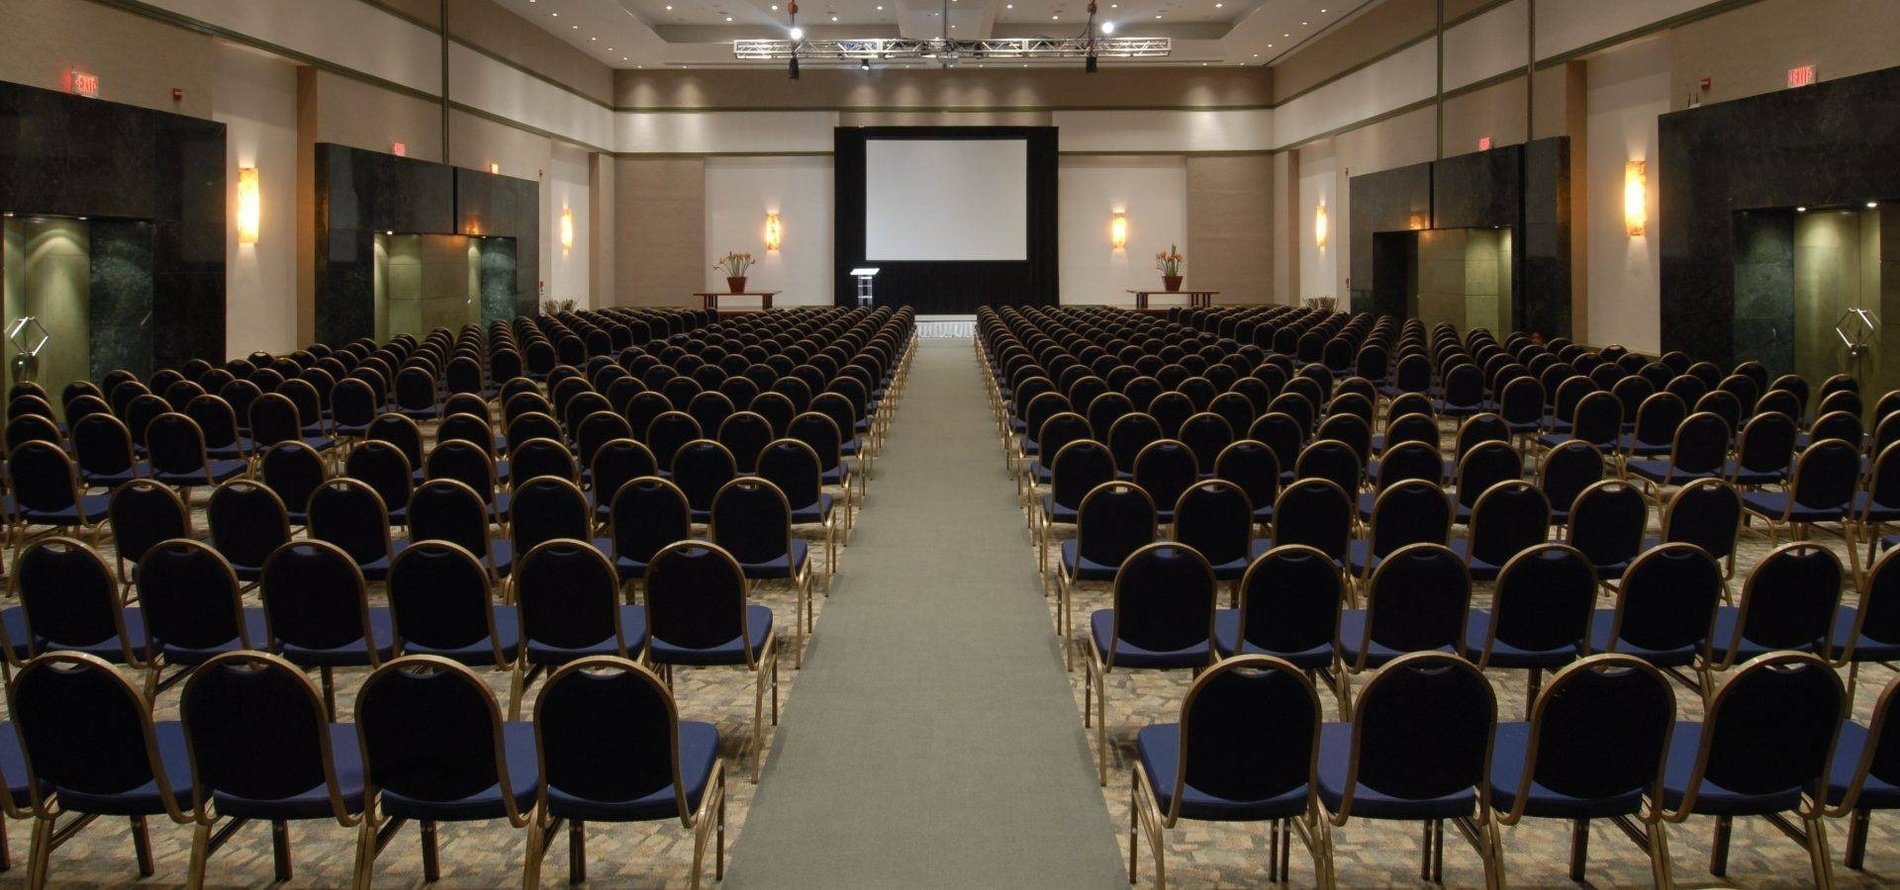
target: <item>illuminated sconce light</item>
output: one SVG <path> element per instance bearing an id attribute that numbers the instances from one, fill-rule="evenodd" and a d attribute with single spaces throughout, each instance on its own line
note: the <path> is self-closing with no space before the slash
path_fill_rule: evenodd
<path id="1" fill-rule="evenodd" d="M 771 212 L 767 214 L 765 226 L 765 247 L 770 252 L 777 252 L 780 248 L 782 240 L 782 228 L 779 213 Z"/>
<path id="2" fill-rule="evenodd" d="M 500 168 L 499 163 L 491 162 L 488 167 L 488 173 L 499 175 L 500 173 Z"/>
<path id="3" fill-rule="evenodd" d="M 236 224 L 240 244 L 256 244 L 259 237 L 261 210 L 258 171 L 256 167 L 241 167 L 238 172 L 237 209 Z"/>
<path id="4" fill-rule="evenodd" d="M 1323 199 L 1316 208 L 1314 221 L 1315 241 L 1317 247 L 1323 249 L 1327 246 L 1329 234 L 1329 221 L 1326 206 Z"/>
<path id="5" fill-rule="evenodd" d="M 1625 219 L 1626 234 L 1630 237 L 1642 236 L 1646 233 L 1647 213 L 1646 188 L 1646 169 L 1645 162 L 1641 160 L 1631 160 L 1626 163 L 1623 190 L 1623 211 Z"/>
<path id="6" fill-rule="evenodd" d="M 559 240 L 564 252 L 571 250 L 574 242 L 574 221 L 571 209 L 564 207 L 559 220 Z"/>
<path id="7" fill-rule="evenodd" d="M 1116 211 L 1112 214 L 1111 225 L 1111 245 L 1114 250 L 1124 250 L 1127 243 L 1128 230 L 1127 217 L 1125 211 Z"/>

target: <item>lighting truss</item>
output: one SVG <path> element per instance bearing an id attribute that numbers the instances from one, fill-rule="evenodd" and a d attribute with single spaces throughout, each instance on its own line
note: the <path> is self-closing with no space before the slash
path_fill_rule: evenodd
<path id="1" fill-rule="evenodd" d="M 789 40 L 785 39 L 740 39 L 732 41 L 735 58 L 748 61 L 781 61 L 789 59 L 822 62 L 845 62 L 925 59 L 1022 60 L 1082 58 L 1088 56 L 1128 59 L 1161 58 L 1171 55 L 1171 37 L 1082 37 L 1060 38 L 1036 37 L 966 40 L 890 38 Z"/>

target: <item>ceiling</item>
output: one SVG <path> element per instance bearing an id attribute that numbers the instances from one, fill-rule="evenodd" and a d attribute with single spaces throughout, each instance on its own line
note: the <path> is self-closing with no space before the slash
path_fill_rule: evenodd
<path id="1" fill-rule="evenodd" d="M 776 63 L 739 62 L 731 57 L 731 39 L 785 36 L 790 20 L 785 0 L 497 0 L 501 5 L 612 67 L 749 67 Z M 1303 42 L 1382 0 L 1098 0 L 1097 27 L 1112 24 L 1114 36 L 1173 37 L 1174 54 L 1165 61 L 1111 63 L 1162 65 L 1269 64 Z M 802 0 L 797 21 L 811 37 L 935 37 L 943 33 L 947 6 L 951 38 L 1080 36 L 1086 27 L 1088 0 Z"/>

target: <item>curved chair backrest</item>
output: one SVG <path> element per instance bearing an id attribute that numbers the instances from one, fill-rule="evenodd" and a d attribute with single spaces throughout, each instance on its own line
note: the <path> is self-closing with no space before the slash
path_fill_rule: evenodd
<path id="1" fill-rule="evenodd" d="M 276 393 L 265 393 L 254 398 L 250 403 L 247 416 L 252 436 L 258 446 L 267 447 L 282 441 L 302 439 L 302 424 L 301 415 L 295 403 L 286 396 Z"/>
<path id="2" fill-rule="evenodd" d="M 1436 419 L 1430 413 L 1409 413 L 1393 417 L 1388 423 L 1385 433 L 1384 445 L 1387 450 L 1408 442 L 1417 442 L 1427 444 L 1436 452 L 1441 446 L 1441 440 Z"/>
<path id="3" fill-rule="evenodd" d="M 713 498 L 726 483 L 737 477 L 737 465 L 732 454 L 715 440 L 699 439 L 684 444 L 678 449 L 670 466 L 672 480 L 687 494 L 689 502 L 696 511 L 710 511 Z"/>
<path id="4" fill-rule="evenodd" d="M 1133 552 L 1155 540 L 1158 512 L 1152 497 L 1138 485 L 1121 482 L 1106 482 L 1090 490 L 1083 498 L 1078 508 L 1077 529 L 1077 552 L 1080 557 L 1100 565 L 1120 566 Z"/>
<path id="5" fill-rule="evenodd" d="M 620 415 L 604 408 L 590 412 L 575 426 L 576 455 L 583 466 L 591 466 L 599 450 L 606 442 L 618 439 L 630 439 L 632 435 L 631 426 Z"/>
<path id="6" fill-rule="evenodd" d="M 454 439 L 440 442 L 429 454 L 426 464 L 426 474 L 429 480 L 451 479 L 462 483 L 475 491 L 485 504 L 492 501 L 496 486 L 495 467 L 488 449 L 467 440 Z"/>
<path id="7" fill-rule="evenodd" d="M 577 485 L 569 480 L 542 475 L 516 487 L 511 504 L 511 533 L 516 553 L 524 553 L 546 541 L 563 538 L 588 540 L 592 526 L 592 513 L 586 498 Z"/>
<path id="8" fill-rule="evenodd" d="M 611 501 L 611 533 L 616 556 L 646 563 L 665 545 L 691 537 L 691 513 L 685 494 L 672 483 L 656 476 L 648 475 L 628 480 L 617 489 Z"/>
<path id="9" fill-rule="evenodd" d="M 197 424 L 184 414 L 165 412 L 154 417 L 146 429 L 145 441 L 154 471 L 173 474 L 203 475 L 207 484 L 213 484 L 204 437 Z"/>
<path id="10" fill-rule="evenodd" d="M 1336 560 L 1344 561 L 1355 515 L 1355 504 L 1344 488 L 1327 479 L 1312 478 L 1300 480 L 1282 489 L 1275 504 L 1271 539 L 1275 545 L 1304 544 L 1315 547 Z"/>
<path id="11" fill-rule="evenodd" d="M 206 515 L 213 546 L 233 565 L 258 570 L 277 547 L 290 540 L 289 518 L 284 503 L 270 487 L 252 480 L 231 479 L 214 489 L 207 504 Z"/>
<path id="12" fill-rule="evenodd" d="M 1329 414 L 1314 433 L 1316 441 L 1340 441 L 1351 447 L 1362 466 L 1369 462 L 1371 451 L 1371 423 L 1356 413 Z"/>
<path id="13" fill-rule="evenodd" d="M 1135 412 L 1134 404 L 1129 396 L 1118 393 L 1104 393 L 1091 401 L 1087 408 L 1087 414 L 1093 436 L 1099 440 L 1106 441 L 1113 424 L 1123 416 Z"/>
<path id="14" fill-rule="evenodd" d="M 1450 796 L 1483 785 L 1486 778 L 1496 717 L 1495 693 L 1483 674 L 1460 657 L 1436 652 L 1414 652 L 1395 659 L 1370 679 L 1357 700 L 1351 722 L 1351 751 L 1339 817 L 1350 816 L 1356 787 L 1362 785 L 1382 795 L 1405 800 L 1421 800 Z"/>
<path id="15" fill-rule="evenodd" d="M 276 493 L 293 515 L 300 515 L 305 511 L 310 497 L 325 481 L 327 474 L 324 458 L 313 448 L 301 441 L 287 441 L 273 446 L 264 453 L 260 463 L 264 483 Z"/>
<path id="16" fill-rule="evenodd" d="M 1534 425 L 1541 419 L 1545 397 L 1542 385 L 1534 377 L 1519 377 L 1505 384 L 1499 396 L 1499 414 L 1508 423 L 1515 425 Z"/>
<path id="17" fill-rule="evenodd" d="M 416 422 L 407 416 L 394 413 L 386 413 L 376 417 L 368 427 L 368 439 L 387 442 L 399 448 L 408 460 L 412 468 L 422 466 L 424 462 L 424 448 L 423 437 Z"/>
<path id="18" fill-rule="evenodd" d="M 379 440 L 372 440 L 363 443 L 352 450 L 345 464 L 345 475 L 363 482 L 374 489 L 385 505 L 393 509 L 400 509 L 407 505 L 413 489 L 413 467 L 402 450 L 394 444 Z"/>
<path id="19" fill-rule="evenodd" d="M 1184 544 L 1164 541 L 1147 544 L 1130 553 L 1116 574 L 1113 591 L 1112 631 L 1106 658 L 1112 666 L 1119 646 L 1124 643 L 1151 652 L 1173 652 L 1201 645 L 1212 647 L 1217 582 L 1207 560 L 1195 549 Z"/>
<path id="20" fill-rule="evenodd" d="M 557 439 L 536 437 L 522 442 L 515 447 L 511 456 L 511 485 L 518 491 L 525 483 L 540 478 L 554 478 L 578 484 L 580 478 L 579 467 L 567 446 Z"/>
<path id="21" fill-rule="evenodd" d="M 1279 544 L 1252 562 L 1242 580 L 1239 619 L 1240 638 L 1257 647 L 1278 653 L 1301 653 L 1332 646 L 1337 632 L 1338 613 L 1344 600 L 1344 581 L 1337 562 L 1323 551 L 1301 544 Z"/>
<path id="22" fill-rule="evenodd" d="M 1317 439 L 1302 449 L 1294 465 L 1296 479 L 1322 479 L 1330 481 L 1348 493 L 1357 491 L 1365 467 L 1359 452 L 1348 443 L 1332 439 Z"/>
<path id="23" fill-rule="evenodd" d="M 1492 616 L 1479 664 L 1487 664 L 1493 640 L 1517 649 L 1534 652 L 1548 652 L 1584 642 L 1591 623 L 1597 588 L 1597 573 L 1588 558 L 1574 547 L 1559 543 L 1547 543 L 1522 551 L 1503 566 L 1496 583 L 1492 600 Z"/>
<path id="24" fill-rule="evenodd" d="M 1416 543 L 1432 543 L 1443 544 L 1448 541 L 1453 520 L 1453 512 L 1450 500 L 1435 480 L 1407 479 L 1391 485 L 1382 490 L 1374 502 L 1371 516 L 1369 537 L 1371 556 L 1382 558 L 1405 546 Z"/>
<path id="25" fill-rule="evenodd" d="M 1199 478 L 1199 468 L 1194 452 L 1184 443 L 1171 439 L 1161 439 L 1150 443 L 1141 449 L 1132 465 L 1134 482 L 1145 490 L 1157 505 L 1166 505 L 1165 509 L 1170 511 L 1180 495 Z"/>
<path id="26" fill-rule="evenodd" d="M 1720 568 L 1708 553 L 1691 544 L 1665 543 L 1642 553 L 1630 565 L 1618 587 L 1611 635 L 1612 647 L 1620 640 L 1649 651 L 1699 650 L 1706 645 L 1725 588 Z"/>
<path id="27" fill-rule="evenodd" d="M 8 688 L 9 714 L 17 727 L 26 762 L 29 799 L 40 802 L 57 789 L 62 809 L 83 813 L 148 784 L 164 812 L 182 822 L 192 808 L 192 800 L 175 798 L 172 789 L 188 785 L 188 776 L 175 774 L 179 765 L 171 766 L 170 781 L 154 781 L 169 773 L 163 762 L 148 704 L 142 695 L 113 666 L 96 657 L 78 652 L 52 652 L 34 659 L 21 669 Z"/>
<path id="28" fill-rule="evenodd" d="M 717 429 L 718 441 L 733 456 L 739 472 L 750 473 L 756 468 L 759 454 L 774 437 L 772 425 L 764 416 L 748 411 L 740 411 L 727 417 Z M 834 431 L 831 447 L 834 453 L 838 447 Z"/>
<path id="29" fill-rule="evenodd" d="M 503 716 L 487 685 L 467 667 L 439 656 L 415 655 L 391 660 L 362 681 L 355 703 L 355 718 L 372 789 L 427 804 L 449 805 L 499 787 L 506 818 L 523 825 L 534 799 L 514 796 L 522 777 L 511 775 L 502 737 Z"/>
<path id="30" fill-rule="evenodd" d="M 484 414 L 479 416 L 471 413 L 456 413 L 447 415 L 438 426 L 436 440 L 438 445 L 452 441 L 464 441 L 476 445 L 492 458 L 494 453 L 494 436 Z"/>
<path id="31" fill-rule="evenodd" d="M 1523 480 L 1509 480 L 1495 484 L 1479 497 L 1471 513 L 1470 556 L 1475 559 L 1500 567 L 1518 553 L 1544 542 L 1548 535 L 1550 506 L 1541 490 Z"/>
<path id="32" fill-rule="evenodd" d="M 658 469 L 651 453 L 643 444 L 632 438 L 605 441 L 596 452 L 591 468 L 592 478 L 590 483 L 597 505 L 603 506 L 609 504 L 613 495 L 626 481 L 643 476 L 657 475 Z"/>
<path id="33" fill-rule="evenodd" d="M 1112 454 L 1105 445 L 1091 439 L 1071 442 L 1055 453 L 1051 468 L 1051 495 L 1054 504 L 1072 508 L 1078 507 L 1083 497 L 1096 486 L 1115 480 L 1115 466 Z"/>
<path id="34" fill-rule="evenodd" d="M 1367 592 L 1366 641 L 1401 652 L 1427 651 L 1456 646 L 1463 638 L 1471 589 L 1470 573 L 1456 553 L 1441 543 L 1421 543 L 1404 546 L 1386 556 L 1373 573 Z"/>
<path id="35" fill-rule="evenodd" d="M 1829 548 L 1815 542 L 1792 542 L 1779 546 L 1761 560 L 1745 582 L 1739 599 L 1735 641 L 1718 640 L 1722 645 L 1745 640 L 1768 649 L 1818 651 L 1824 647 L 1841 603 L 1844 574 L 1839 558 Z"/>
<path id="36" fill-rule="evenodd" d="M 744 564 L 755 564 L 786 558 L 791 552 L 791 505 L 784 493 L 768 480 L 755 477 L 739 477 L 728 482 L 713 496 L 709 525 L 711 539 Z"/>
<path id="37" fill-rule="evenodd" d="M 771 482 L 781 490 L 795 511 L 821 504 L 822 472 L 818 456 L 810 447 L 795 439 L 787 438 L 770 442 L 759 455 L 757 462 L 757 475 Z"/>
<path id="38" fill-rule="evenodd" d="M 1520 480 L 1522 476 L 1522 456 L 1506 442 L 1484 441 L 1476 444 L 1459 459 L 1454 476 L 1455 491 L 1460 505 L 1473 508 L 1481 496 L 1492 487 L 1503 482 Z"/>
<path id="39" fill-rule="evenodd" d="M 37 511 L 56 512 L 70 510 L 79 502 L 80 496 L 75 470 L 70 459 L 59 446 L 45 442 L 33 441 L 18 445 L 8 456 L 6 466 L 10 490 L 21 507 Z"/>
<path id="40" fill-rule="evenodd" d="M 1253 508 L 1245 492 L 1237 484 L 1219 479 L 1208 479 L 1195 483 L 1181 493 L 1173 509 L 1173 540 L 1195 549 L 1211 564 L 1217 566 L 1244 560 L 1248 557 L 1253 523 Z"/>
<path id="41" fill-rule="evenodd" d="M 496 631 L 490 576 L 477 554 L 446 540 L 417 540 L 396 556 L 387 580 L 388 599 L 398 650 L 448 652 L 484 663 L 503 664 L 508 660 Z"/>
<path id="42" fill-rule="evenodd" d="M 1838 439 L 1856 446 L 1861 445 L 1865 437 L 1864 427 L 1857 413 L 1840 410 L 1818 416 L 1810 428 L 1810 441 L 1821 441 L 1827 439 Z"/>
<path id="43" fill-rule="evenodd" d="M 582 650 L 612 639 L 617 654 L 630 655 L 619 619 L 617 574 L 605 555 L 584 540 L 559 538 L 542 542 L 521 556 L 517 565 L 515 581 L 524 638 L 558 650 Z"/>
<path id="44" fill-rule="evenodd" d="M 1744 516 L 1744 506 L 1739 491 L 1728 482 L 1716 479 L 1702 479 L 1683 485 L 1667 502 L 1662 512 L 1662 541 L 1666 543 L 1680 542 L 1696 545 L 1715 558 L 1732 562 L 1736 549 L 1736 542 Z"/>
<path id="45" fill-rule="evenodd" d="M 1791 417 L 1775 412 L 1754 415 L 1742 428 L 1737 447 L 1737 459 L 1739 468 L 1757 472 L 1785 472 L 1791 464 L 1797 435 L 1796 423 Z"/>
<path id="46" fill-rule="evenodd" d="M 116 546 L 117 559 L 123 569 L 125 562 L 136 562 L 151 547 L 164 540 L 191 536 L 190 514 L 184 502 L 172 488 L 148 479 L 136 479 L 123 483 L 114 490 L 109 501 L 108 514 Z"/>
<path id="47" fill-rule="evenodd" d="M 91 476 L 108 476 L 133 472 L 137 464 L 133 443 L 129 432 L 121 421 L 109 414 L 90 414 L 72 423 L 73 452 L 81 471 Z"/>
<path id="48" fill-rule="evenodd" d="M 1558 793 L 1589 802 L 1640 794 L 1660 801 L 1664 760 L 1677 718 L 1674 692 L 1667 678 L 1654 666 L 1628 656 L 1600 653 L 1558 671 L 1532 704 L 1529 715 L 1529 739 L 1522 773 L 1514 777 L 1516 805 L 1508 820 L 1523 814 L 1531 782 Z M 1605 751 L 1617 751 L 1614 757 L 1602 756 Z"/>
<path id="49" fill-rule="evenodd" d="M 1836 439 L 1829 439 L 1815 442 L 1801 452 L 1789 482 L 1790 497 L 1787 516 L 1794 517 L 1794 506 L 1826 511 L 1846 509 L 1854 494 L 1861 472 L 1860 450 L 1858 446 Z"/>
<path id="50" fill-rule="evenodd" d="M 1605 463 L 1602 452 L 1589 442 L 1571 439 L 1549 449 L 1543 457 L 1538 468 L 1538 486 L 1545 494 L 1552 508 L 1568 512 L 1577 498 L 1586 489 L 1602 480 L 1605 472 Z"/>
<path id="51" fill-rule="evenodd" d="M 716 545 L 704 541 L 680 540 L 665 546 L 652 556 L 645 577 L 645 604 L 650 640 L 655 649 L 705 650 L 741 639 L 747 665 L 753 666 L 764 653 L 752 649 L 753 638 L 743 570 L 736 558 Z"/>
<path id="52" fill-rule="evenodd" d="M 1280 468 L 1275 454 L 1265 443 L 1249 439 L 1241 439 L 1221 449 L 1213 464 L 1214 477 L 1235 483 L 1241 488 L 1256 511 L 1271 507 L 1277 498 L 1280 485 Z"/>
<path id="53" fill-rule="evenodd" d="M 141 642 L 127 638 L 120 607 L 120 593 L 110 568 L 99 554 L 74 538 L 49 537 L 36 540 L 18 556 L 9 580 L 10 591 L 21 605 L 28 634 L 26 639 L 10 639 L 9 661 L 16 650 L 31 655 L 50 650 L 90 648 L 116 637 L 123 643 L 119 655 L 129 663 L 131 647 Z"/>
<path id="54" fill-rule="evenodd" d="M 1797 795 L 1825 776 L 1844 713 L 1844 691 L 1837 673 L 1821 659 L 1808 653 L 1774 652 L 1749 660 L 1716 691 L 1708 706 L 1694 768 L 1688 782 L 1689 794 L 1674 808 L 1678 812 L 1695 812 L 1704 781 L 1738 795 Z"/>
<path id="55" fill-rule="evenodd" d="M 1433 444 L 1417 441 L 1401 441 L 1395 445 L 1389 443 L 1378 465 L 1378 476 L 1374 481 L 1376 489 L 1381 491 L 1406 480 L 1428 481 L 1436 487 L 1440 485 L 1444 471 L 1438 448 Z"/>
<path id="56" fill-rule="evenodd" d="M 187 650 L 210 650 L 238 640 L 243 648 L 260 647 L 267 641 L 250 639 L 242 614 L 240 586 L 233 570 L 220 554 L 200 541 L 174 538 L 149 549 L 139 563 L 135 584 L 148 639 Z"/>
<path id="57" fill-rule="evenodd" d="M 391 557 L 393 548 L 387 509 L 380 496 L 367 484 L 355 479 L 337 478 L 326 481 L 311 494 L 307 509 L 308 531 L 312 538 L 334 544 L 343 549 L 359 566 Z"/>
<path id="58" fill-rule="evenodd" d="M 333 544 L 309 540 L 290 542 L 280 547 L 265 563 L 259 587 L 273 651 L 285 647 L 306 650 L 337 650 L 353 644 L 367 646 L 370 665 L 377 664 L 377 647 L 370 631 L 369 605 L 363 574 L 349 554 Z"/>
<path id="59" fill-rule="evenodd" d="M 670 467 L 676 453 L 688 442 L 701 438 L 704 434 L 697 422 L 691 416 L 680 411 L 667 411 L 655 417 L 645 431 L 645 442 L 653 452 L 656 460 L 663 467 Z"/>
<path id="60" fill-rule="evenodd" d="M 1614 448 L 1621 433 L 1621 426 L 1624 413 L 1622 403 L 1613 392 L 1597 391 L 1586 395 L 1577 403 L 1571 436 L 1605 449 Z"/>
<path id="61" fill-rule="evenodd" d="M 1731 437 L 1731 428 L 1721 416 L 1712 412 L 1702 411 L 1685 418 L 1676 428 L 1670 456 L 1671 465 L 1679 472 L 1694 473 L 1718 473 L 1723 467 Z"/>
<path id="62" fill-rule="evenodd" d="M 678 817 L 689 820 L 692 808 L 680 776 L 680 722 L 671 690 L 655 673 L 627 658 L 592 657 L 571 662 L 550 675 L 535 703 L 534 720 L 547 790 L 585 800 L 628 801 L 645 799 L 671 789 Z"/>
<path id="63" fill-rule="evenodd" d="M 1136 412 L 1124 415 L 1116 420 L 1108 433 L 1106 443 L 1115 457 L 1117 466 L 1133 468 L 1137 455 L 1150 444 L 1166 437 L 1163 426 L 1156 418 L 1148 414 Z"/>
<path id="64" fill-rule="evenodd" d="M 361 764 L 337 764 L 328 719 L 319 693 L 300 670 L 276 655 L 241 650 L 215 656 L 189 674 L 180 697 L 179 711 L 191 756 L 193 774 L 202 791 L 198 804 L 199 818 L 208 821 L 213 798 L 234 797 L 248 802 L 283 803 L 322 788 L 328 813 L 346 824 L 355 824 L 348 815 L 362 804 L 345 801 L 338 773 L 361 770 Z"/>
<path id="65" fill-rule="evenodd" d="M 1590 485 L 1576 497 L 1569 516 L 1568 541 L 1590 559 L 1593 565 L 1604 566 L 1628 563 L 1641 550 L 1648 519 L 1648 502 L 1636 485 L 1617 479 L 1608 479 Z"/>
<path id="66" fill-rule="evenodd" d="M 427 540 L 450 541 L 485 559 L 492 561 L 489 532 L 489 512 L 480 495 L 464 483 L 453 479 L 431 479 L 415 489 L 408 503 L 407 517 L 409 538 L 412 543 Z"/>

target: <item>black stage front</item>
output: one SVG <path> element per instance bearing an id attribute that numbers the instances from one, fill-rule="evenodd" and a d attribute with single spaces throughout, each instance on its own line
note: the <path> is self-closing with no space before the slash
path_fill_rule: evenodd
<path id="1" fill-rule="evenodd" d="M 877 305 L 911 306 L 920 314 L 973 315 L 980 305 L 1055 305 L 1058 301 L 1057 129 L 1053 127 L 857 127 L 835 129 L 835 251 L 834 298 L 836 305 L 856 305 L 856 280 L 848 272 L 858 266 L 873 265 L 881 269 L 874 282 Z M 865 142 L 870 139 L 889 140 L 1009 139 L 1027 141 L 1027 259 L 1023 261 L 967 261 L 865 262 L 866 221 Z M 917 202 L 917 212 L 929 212 L 929 195 L 895 198 Z"/>

